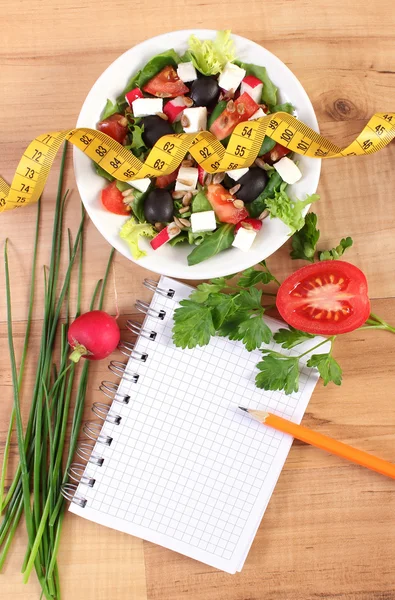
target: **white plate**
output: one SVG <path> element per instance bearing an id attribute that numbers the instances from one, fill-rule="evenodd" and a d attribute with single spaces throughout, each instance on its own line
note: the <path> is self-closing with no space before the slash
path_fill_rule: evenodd
<path id="1" fill-rule="evenodd" d="M 288 240 L 288 229 L 280 220 L 267 218 L 251 249 L 247 254 L 233 247 L 198 265 L 188 266 L 187 255 L 193 250 L 190 245 L 172 247 L 167 244 L 156 251 L 152 250 L 147 239 L 141 239 L 140 244 L 148 255 L 134 263 L 159 274 L 185 279 L 206 279 L 235 273 L 254 265 L 269 256 Z M 184 30 L 165 34 L 152 38 L 128 50 L 111 64 L 92 87 L 83 105 L 76 126 L 95 128 L 107 99 L 114 100 L 123 90 L 129 77 L 143 67 L 150 58 L 168 49 L 173 48 L 182 54 L 186 49 L 188 39 L 191 33 L 202 39 L 214 38 L 217 32 L 213 30 Z M 266 49 L 251 41 L 233 34 L 237 58 L 243 61 L 265 66 L 271 79 L 279 89 L 279 102 L 290 101 L 296 108 L 296 113 L 299 119 L 318 132 L 318 124 L 311 102 L 299 81 L 286 65 Z M 75 147 L 74 150 L 74 165 L 77 184 L 81 198 L 91 219 L 106 240 L 123 255 L 133 261 L 126 243 L 119 238 L 119 231 L 126 218 L 109 213 L 103 208 L 99 199 L 100 191 L 107 183 L 104 179 L 96 175 L 91 160 Z M 299 156 L 298 161 L 304 177 L 289 189 L 291 196 L 302 199 L 317 190 L 322 160 Z"/>

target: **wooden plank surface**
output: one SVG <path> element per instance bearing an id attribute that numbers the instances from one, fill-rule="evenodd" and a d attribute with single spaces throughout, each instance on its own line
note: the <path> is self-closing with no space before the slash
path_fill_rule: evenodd
<path id="1" fill-rule="evenodd" d="M 394 110 L 395 62 L 393 3 L 388 0 L 376 3 L 300 0 L 273 0 L 270 4 L 251 0 L 248 5 L 232 0 L 220 3 L 165 0 L 159 4 L 143 3 L 41 0 L 37 2 L 1 0 L 2 40 L 0 51 L 0 173 L 10 181 L 24 147 L 37 134 L 73 126 L 85 96 L 96 78 L 119 54 L 140 41 L 166 31 L 193 27 L 228 28 L 267 47 L 290 67 L 303 84 L 314 105 L 322 133 L 341 145 L 351 141 L 374 111 Z M 232 577 L 162 548 L 67 515 L 60 555 L 63 598 L 131 600 L 310 600 L 335 598 L 342 600 L 393 600 L 395 596 L 395 494 L 393 482 L 298 443 L 294 444 L 243 571 Z M 393 201 L 395 145 L 369 158 L 324 161 L 319 189 L 321 200 L 317 207 L 323 247 L 334 245 L 344 235 L 352 235 L 355 244 L 348 258 L 366 271 L 375 312 L 391 320 L 395 318 L 395 205 Z M 342 388 L 318 385 L 304 420 L 305 424 L 390 460 L 394 460 L 395 434 L 395 337 L 383 332 L 356 332 L 336 341 L 336 355 L 345 370 Z M 26 316 L 35 206 L 0 216 L 1 241 L 10 237 L 16 352 L 20 356 Z M 132 314 L 135 298 L 150 299 L 150 295 L 140 284 L 148 272 L 117 255 L 115 262 L 115 277 L 122 323 Z M 27 541 L 21 528 L 1 579 L 1 598 L 31 600 L 40 596 L 34 578 L 24 587 L 19 570 Z M 3 361 L 0 377 L 0 454 L 2 450 L 12 401 L 5 326 L 4 271 L 0 274 L 0 356 Z M 86 232 L 84 291 L 85 309 L 96 280 L 102 276 L 110 248 L 89 222 Z M 43 208 L 39 265 L 48 264 L 57 169 L 53 170 L 46 189 Z M 24 413 L 28 410 L 29 393 L 34 375 L 34 349 L 38 347 L 42 310 L 42 291 L 37 290 L 31 354 L 24 384 Z M 81 212 L 70 160 L 67 169 L 68 186 L 73 190 L 67 211 L 67 222 L 75 232 Z M 98 385 L 107 375 L 106 367 L 101 363 L 92 368 L 86 406 L 87 418 L 93 401 L 100 399 Z M 299 264 L 289 261 L 289 243 L 270 259 L 271 267 L 281 279 Z M 105 308 L 114 312 L 114 298 L 111 281 Z M 15 465 L 16 443 L 11 448 Z"/>

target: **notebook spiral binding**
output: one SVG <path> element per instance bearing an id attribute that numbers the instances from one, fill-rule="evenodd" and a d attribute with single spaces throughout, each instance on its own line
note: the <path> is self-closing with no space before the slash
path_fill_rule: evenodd
<path id="1" fill-rule="evenodd" d="M 76 493 L 80 484 L 93 487 L 97 480 L 86 473 L 87 465 L 92 464 L 101 467 L 106 459 L 97 451 L 96 445 L 110 446 L 114 438 L 103 431 L 103 424 L 108 423 L 119 426 L 123 418 L 109 405 L 103 402 L 94 402 L 91 410 L 100 421 L 87 420 L 84 424 L 82 430 L 87 437 L 80 441 L 75 453 L 86 463 L 74 462 L 69 466 L 67 473 L 70 481 L 62 485 L 61 492 L 63 497 L 84 509 L 88 501 L 80 492 Z M 103 380 L 98 388 L 108 399 L 121 405 L 128 405 L 131 396 L 120 393 L 118 382 Z M 126 370 L 128 365 L 120 361 L 112 360 L 107 367 L 113 375 L 129 382 L 137 383 L 139 379 L 139 373 L 130 373 Z M 134 343 L 127 341 L 121 341 L 118 347 L 119 351 L 129 359 L 144 362 L 148 359 L 148 354 L 136 351 Z M 144 337 L 152 341 L 156 339 L 157 332 L 145 329 L 138 321 L 128 320 L 126 326 L 135 335 Z M 163 320 L 166 315 L 166 311 L 153 309 L 147 302 L 138 300 L 134 303 L 136 310 L 151 317 Z M 175 291 L 171 289 L 165 289 L 158 286 L 158 282 L 151 279 L 145 279 L 143 285 L 150 290 L 164 297 L 173 298 Z"/>

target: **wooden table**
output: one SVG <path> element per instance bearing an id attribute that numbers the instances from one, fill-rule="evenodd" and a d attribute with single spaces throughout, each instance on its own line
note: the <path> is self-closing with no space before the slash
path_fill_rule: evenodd
<path id="1" fill-rule="evenodd" d="M 37 2 L 2 0 L 2 19 L 0 115 L 1 146 L 0 173 L 10 180 L 25 146 L 37 134 L 73 126 L 85 95 L 101 72 L 123 51 L 146 38 L 170 30 L 194 27 L 228 28 L 263 45 L 284 61 L 300 79 L 313 102 L 322 133 L 342 145 L 351 140 L 375 111 L 394 110 L 395 74 L 393 3 L 387 0 L 381 2 L 285 0 L 215 3 L 163 0 L 158 14 L 157 3 L 145 3 L 41 0 Z M 193 600 L 393 600 L 395 596 L 395 490 L 393 481 L 351 465 L 302 444 L 294 444 L 242 573 L 230 576 L 165 549 L 68 515 L 59 557 L 64 598 L 80 600 L 180 600 L 186 598 Z M 368 277 L 374 312 L 395 321 L 395 227 L 394 176 L 395 144 L 372 157 L 324 162 L 319 189 L 321 200 L 315 209 L 319 216 L 322 247 L 331 247 L 345 235 L 353 235 L 354 245 L 347 258 L 362 268 Z M 395 460 L 395 337 L 385 332 L 356 332 L 336 341 L 336 355 L 345 370 L 342 388 L 318 385 L 304 420 L 307 425 L 390 460 Z M 1 216 L 1 238 L 10 237 L 16 351 L 20 353 L 26 313 L 35 206 Z M 22 585 L 20 571 L 26 541 L 22 527 L 1 578 L 1 598 L 30 600 L 40 597 L 34 576 L 27 587 Z M 131 316 L 136 297 L 150 299 L 140 282 L 149 273 L 118 255 L 114 264 L 121 315 Z M 4 275 L 0 275 L 0 355 L 3 360 L 0 384 L 0 451 L 3 447 L 12 401 L 10 373 L 6 341 Z M 110 248 L 90 223 L 87 228 L 84 291 L 85 308 L 95 281 L 102 276 Z M 53 169 L 44 198 L 39 265 L 48 260 L 57 169 Z M 300 265 L 289 260 L 289 243 L 269 260 L 272 268 L 281 278 Z M 70 161 L 67 180 L 73 192 L 67 212 L 67 220 L 75 232 L 80 209 Z M 107 374 L 103 363 L 93 366 L 85 413 L 99 396 L 98 384 Z M 38 349 L 42 294 L 37 292 L 32 344 Z M 24 386 L 25 413 L 34 373 L 34 360 L 30 360 Z M 114 311 L 113 297 L 110 292 L 106 309 Z"/>

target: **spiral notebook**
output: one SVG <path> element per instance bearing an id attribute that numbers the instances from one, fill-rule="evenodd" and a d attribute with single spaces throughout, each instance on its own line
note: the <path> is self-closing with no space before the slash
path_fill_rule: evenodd
<path id="1" fill-rule="evenodd" d="M 303 366 L 299 392 L 288 397 L 281 392 L 268 392 L 255 388 L 256 363 L 262 358 L 259 352 L 247 352 L 242 343 L 215 336 L 208 346 L 187 350 L 176 348 L 172 342 L 173 313 L 180 300 L 187 298 L 193 288 L 163 276 L 158 283 L 148 280 L 144 283 L 154 291 L 151 305 L 139 301 L 135 306 L 146 315 L 143 325 L 129 321 L 128 328 L 139 335 L 135 344 L 123 342 L 119 349 L 130 358 L 128 362 L 112 361 L 109 366 L 113 374 L 121 377 L 120 383 L 105 381 L 100 386 L 109 402 L 94 402 L 93 410 L 99 420 L 86 422 L 84 429 L 87 439 L 79 444 L 78 455 L 88 463 L 73 463 L 69 477 L 78 483 L 67 483 L 63 492 L 71 499 L 70 511 L 92 521 L 153 542 L 229 573 L 241 570 L 291 446 L 292 438 L 258 423 L 236 407 L 240 404 L 253 408 L 266 409 L 300 423 L 318 378 L 316 371 Z M 284 325 L 268 317 L 267 322 L 273 331 Z M 298 346 L 298 352 L 308 350 L 317 340 Z"/>

